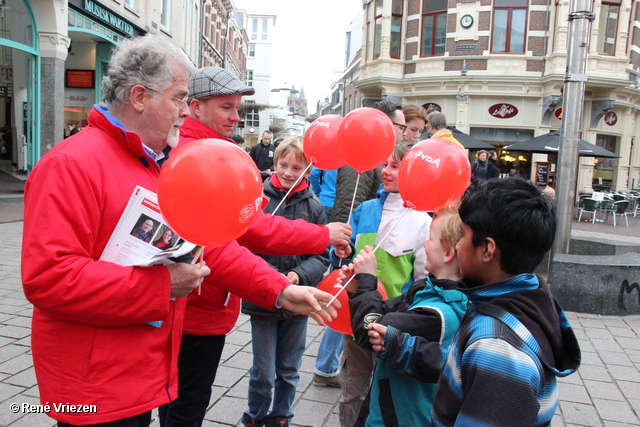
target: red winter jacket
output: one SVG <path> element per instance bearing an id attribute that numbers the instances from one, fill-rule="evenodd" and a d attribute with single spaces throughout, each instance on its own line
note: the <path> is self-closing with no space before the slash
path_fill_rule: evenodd
<path id="1" fill-rule="evenodd" d="M 35 167 L 26 184 L 22 263 L 22 278 L 25 294 L 34 307 L 31 339 L 35 370 L 42 404 L 96 405 L 97 413 L 49 413 L 56 420 L 76 425 L 103 423 L 140 414 L 167 403 L 177 397 L 177 363 L 186 298 L 170 301 L 170 275 L 165 267 L 125 267 L 98 260 L 137 184 L 155 193 L 160 170 L 156 163 L 144 152 L 139 136 L 114 125 L 100 110 L 106 111 L 106 107 L 98 106 L 89 114 L 89 126 L 76 135 L 65 140 L 48 152 Z M 206 261 L 223 286 L 234 286 L 229 281 L 241 280 L 251 286 L 253 277 L 271 271 L 268 266 L 245 271 L 245 260 L 251 253 L 233 242 L 207 251 Z M 246 288 L 251 300 L 273 305 L 278 293 L 287 283 L 274 283 L 272 287 Z M 150 327 L 146 322 L 164 320 L 160 328 Z M 232 279 L 226 272 L 235 271 Z"/>
<path id="2" fill-rule="evenodd" d="M 289 284 L 285 277 L 269 266 L 266 272 L 261 266 L 268 266 L 262 259 L 253 255 L 237 258 L 238 254 L 215 248 L 223 260 L 220 264 L 225 267 L 214 271 L 204 279 L 201 296 L 194 292 L 188 297 L 183 330 L 185 334 L 204 336 L 209 335 L 220 335 L 228 333 L 234 326 L 240 310 L 240 297 L 263 307 L 273 306 L 272 302 L 263 300 L 259 289 L 267 283 L 276 284 Z M 253 252 L 276 255 L 301 255 L 313 253 L 323 253 L 328 246 L 329 234 L 327 227 L 307 223 L 303 220 L 291 221 L 260 212 L 256 221 L 243 236 L 237 239 L 238 243 Z M 187 117 L 180 129 L 180 141 L 178 148 L 196 139 L 213 138 L 231 141 L 195 119 Z M 234 259 L 243 265 L 239 268 L 226 263 Z M 207 252 L 214 250 L 207 247 Z"/>

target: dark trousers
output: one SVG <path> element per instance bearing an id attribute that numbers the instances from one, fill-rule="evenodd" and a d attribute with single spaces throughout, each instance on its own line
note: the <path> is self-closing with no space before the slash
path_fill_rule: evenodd
<path id="1" fill-rule="evenodd" d="M 160 427 L 198 427 L 202 425 L 211 394 L 211 388 L 214 381 L 225 342 L 225 335 L 198 336 L 183 334 L 178 362 L 178 396 L 176 400 L 159 408 Z"/>
<path id="2" fill-rule="evenodd" d="M 90 425 L 85 427 L 148 427 L 151 422 L 151 411 L 135 416 L 115 421 Z M 74 425 L 62 422 L 58 422 L 57 425 L 59 427 L 74 427 Z"/>

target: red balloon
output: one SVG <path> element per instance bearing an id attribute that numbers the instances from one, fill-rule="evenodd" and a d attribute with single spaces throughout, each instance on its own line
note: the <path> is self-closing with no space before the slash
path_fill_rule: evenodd
<path id="1" fill-rule="evenodd" d="M 342 308 L 337 311 L 339 316 L 330 323 L 327 323 L 327 326 L 337 332 L 348 335 L 352 335 L 351 316 L 348 300 L 348 296 L 346 290 L 339 294 L 337 300 L 342 304 Z M 325 292 L 335 295 L 343 287 L 337 281 L 341 270 L 335 270 L 326 276 L 322 280 L 318 285 L 317 288 Z M 378 283 L 377 290 L 382 296 L 383 301 L 387 299 L 386 291 L 379 280 Z"/>
<path id="2" fill-rule="evenodd" d="M 386 114 L 375 108 L 364 107 L 353 110 L 345 117 L 340 126 L 339 131 L 338 142 L 341 154 L 348 164 L 360 173 L 374 169 L 384 163 L 392 152 L 395 144 L 396 138 L 392 122 Z"/>
<path id="3" fill-rule="evenodd" d="M 227 243 L 241 236 L 254 222 L 259 212 L 262 198 L 262 180 L 255 164 L 246 152 L 228 141 L 213 139 L 205 139 L 192 142 L 172 152 L 170 158 L 163 166 L 158 185 L 158 200 L 163 217 L 171 228 L 180 236 L 190 242 L 205 246 L 215 246 Z"/>
<path id="4" fill-rule="evenodd" d="M 307 130 L 304 136 L 304 153 L 308 160 L 312 163 L 314 167 L 325 170 L 332 170 L 340 168 L 346 164 L 346 162 L 340 152 L 338 145 L 338 128 L 343 120 L 343 116 L 333 115 L 324 115 L 313 121 L 311 125 Z"/>
<path id="5" fill-rule="evenodd" d="M 404 201 L 416 209 L 422 211 L 434 211 L 448 203 L 457 201 L 461 198 L 469 184 L 471 173 L 470 163 L 465 152 L 453 142 L 445 139 L 435 138 L 421 141 L 412 147 L 405 155 L 401 163 L 398 178 L 399 191 Z"/>

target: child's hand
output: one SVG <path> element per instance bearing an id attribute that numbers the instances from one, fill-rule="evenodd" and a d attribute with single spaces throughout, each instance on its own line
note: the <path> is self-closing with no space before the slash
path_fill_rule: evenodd
<path id="1" fill-rule="evenodd" d="M 378 353 L 384 351 L 384 345 L 383 347 L 385 336 L 387 331 L 387 327 L 383 325 L 377 323 L 373 323 L 368 325 L 369 333 L 368 331 L 369 340 L 372 345 L 373 350 Z"/>
<path id="2" fill-rule="evenodd" d="M 345 258 L 351 255 L 352 249 L 351 251 L 351 246 L 348 244 L 344 245 L 336 245 L 334 251 L 335 256 L 339 258 Z"/>
<path id="3" fill-rule="evenodd" d="M 369 246 L 365 246 L 356 257 L 353 262 L 355 274 L 366 273 L 364 274 L 376 275 L 377 264 L 373 248 Z"/>
<path id="4" fill-rule="evenodd" d="M 346 265 L 348 266 L 343 266 L 340 271 L 340 274 L 338 278 L 338 283 L 343 286 L 348 282 L 348 284 L 344 290 L 349 293 L 354 293 L 357 289 L 357 280 L 352 279 L 355 274 L 353 268 L 353 264 Z"/>
<path id="5" fill-rule="evenodd" d="M 353 268 L 353 264 L 349 264 L 349 265 L 342 266 L 340 269 L 340 273 L 337 280 L 340 285 L 344 286 L 345 283 L 354 275 Z"/>
<path id="6" fill-rule="evenodd" d="M 293 271 L 291 271 L 286 275 L 287 279 L 288 280 L 289 280 L 291 284 L 298 285 L 300 280 L 298 274 Z"/>

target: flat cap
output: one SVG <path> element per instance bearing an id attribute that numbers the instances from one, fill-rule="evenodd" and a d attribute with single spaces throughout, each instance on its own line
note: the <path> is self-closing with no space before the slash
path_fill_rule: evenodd
<path id="1" fill-rule="evenodd" d="M 214 96 L 229 95 L 252 95 L 256 92 L 254 88 L 246 85 L 226 70 L 218 67 L 205 67 L 197 70 L 188 84 L 189 97 L 188 99 L 189 103 L 193 99 L 206 99 Z"/>

